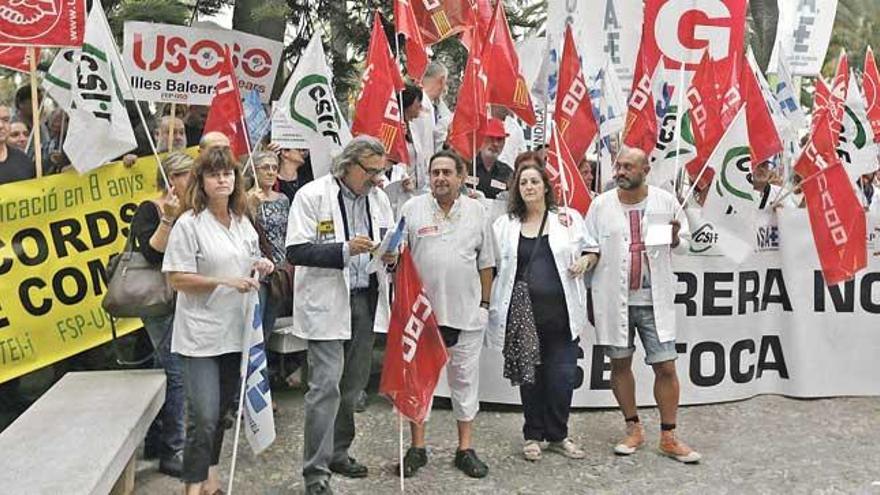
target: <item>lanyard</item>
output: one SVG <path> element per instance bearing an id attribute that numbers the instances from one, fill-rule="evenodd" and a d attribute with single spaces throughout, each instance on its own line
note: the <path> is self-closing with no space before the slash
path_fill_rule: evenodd
<path id="1" fill-rule="evenodd" d="M 335 179 L 339 188 L 337 198 L 343 221 L 344 232 L 346 241 L 351 240 L 351 236 L 347 216 L 347 212 L 343 195 L 342 185 L 338 179 Z M 373 230 L 370 206 L 369 197 L 365 195 L 365 207 L 368 226 L 368 234 L 371 240 L 373 236 Z"/>

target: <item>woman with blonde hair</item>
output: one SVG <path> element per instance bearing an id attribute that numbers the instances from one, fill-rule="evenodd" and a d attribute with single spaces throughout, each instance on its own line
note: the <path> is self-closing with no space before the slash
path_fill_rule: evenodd
<path id="1" fill-rule="evenodd" d="M 216 148 L 204 151 L 196 161 L 181 214 L 171 233 L 162 266 L 177 294 L 171 347 L 182 359 L 187 417 L 182 479 L 186 483 L 185 494 L 220 493 L 217 470 L 224 432 L 222 421 L 224 414 L 237 400 L 247 293 L 260 289 L 254 274 L 265 275 L 273 271 L 273 262 L 260 256 L 258 235 L 247 216 L 247 201 L 240 169 L 228 149 Z"/>

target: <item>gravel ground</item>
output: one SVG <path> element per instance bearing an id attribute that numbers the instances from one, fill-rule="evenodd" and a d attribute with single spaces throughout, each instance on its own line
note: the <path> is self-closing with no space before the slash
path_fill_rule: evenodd
<path id="1" fill-rule="evenodd" d="M 429 462 L 416 477 L 406 480 L 406 492 L 419 494 L 664 493 L 724 494 L 729 493 L 851 493 L 880 494 L 880 398 L 846 398 L 799 400 L 776 396 L 761 396 L 746 401 L 681 408 L 678 424 L 681 437 L 705 456 L 700 465 L 681 465 L 656 453 L 660 422 L 655 408 L 640 410 L 650 443 L 629 459 L 612 455 L 611 447 L 621 434 L 623 422 L 617 410 L 581 410 L 573 412 L 570 422 L 570 435 L 587 450 L 587 459 L 575 461 L 547 452 L 539 463 L 531 464 L 520 457 L 522 418 L 518 408 L 484 405 L 475 425 L 475 449 L 491 469 L 488 477 L 479 481 L 467 478 L 451 465 L 456 444 L 455 427 L 449 408 L 435 408 L 428 428 Z M 257 460 L 242 438 L 234 492 L 244 494 L 296 494 L 304 492 L 300 470 L 304 396 L 298 391 L 275 392 L 279 410 L 276 416 L 277 441 Z M 336 494 L 390 494 L 400 491 L 395 469 L 398 445 L 398 424 L 389 404 L 374 395 L 367 411 L 357 415 L 358 434 L 351 454 L 370 468 L 368 479 L 351 480 L 335 476 L 331 483 Z M 139 461 L 136 495 L 182 493 L 182 484 L 155 471 L 157 462 Z M 231 435 L 227 435 L 220 467 L 228 473 L 231 456 Z"/>

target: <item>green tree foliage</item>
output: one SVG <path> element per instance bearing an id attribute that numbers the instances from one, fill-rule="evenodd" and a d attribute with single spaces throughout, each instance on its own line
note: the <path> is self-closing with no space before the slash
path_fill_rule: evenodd
<path id="1" fill-rule="evenodd" d="M 839 0 L 830 46 L 822 72 L 827 76 L 832 75 L 835 71 L 837 59 L 842 49 L 846 50 L 849 56 L 850 67 L 861 72 L 863 67 L 865 50 L 869 44 L 876 50 L 880 45 L 880 1 L 874 0 Z"/>

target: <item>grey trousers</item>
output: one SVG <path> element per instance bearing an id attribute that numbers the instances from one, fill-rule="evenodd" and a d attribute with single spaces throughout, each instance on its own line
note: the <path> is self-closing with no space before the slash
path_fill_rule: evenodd
<path id="1" fill-rule="evenodd" d="M 209 357 L 196 357 L 182 356 L 186 410 L 186 433 L 181 480 L 187 483 L 198 483 L 207 480 L 209 466 L 218 464 L 224 435 L 224 427 L 221 422 L 226 411 L 234 405 L 239 391 L 241 358 L 241 353 L 231 353 Z"/>
<path id="2" fill-rule="evenodd" d="M 347 461 L 349 448 L 355 438 L 354 405 L 359 394 L 368 385 L 374 339 L 373 326 L 378 294 L 376 290 L 354 293 L 350 296 L 351 316 L 351 340 L 308 340 L 308 391 L 305 396 L 305 418 L 303 460 L 303 475 L 307 485 L 330 477 L 329 465 L 334 462 Z"/>

